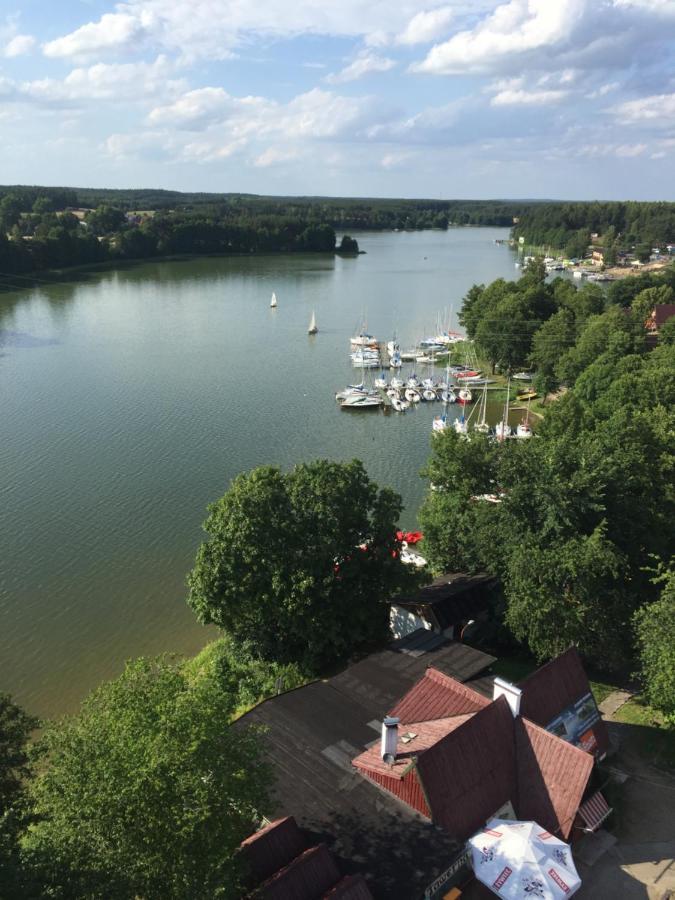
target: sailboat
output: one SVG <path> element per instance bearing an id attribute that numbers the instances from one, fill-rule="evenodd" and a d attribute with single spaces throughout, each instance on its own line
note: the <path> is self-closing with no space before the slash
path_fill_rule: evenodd
<path id="1" fill-rule="evenodd" d="M 475 431 L 485 434 L 489 432 L 489 426 L 486 419 L 487 395 L 487 381 L 484 386 L 483 392 L 479 406 L 479 421 L 473 425 Z"/>
<path id="2" fill-rule="evenodd" d="M 498 441 L 501 442 L 512 435 L 512 430 L 508 422 L 508 412 L 510 396 L 510 377 L 507 381 L 507 386 L 506 397 L 502 421 L 497 424 L 495 428 L 495 433 Z"/>
<path id="3" fill-rule="evenodd" d="M 312 314 L 311 319 L 308 330 L 308 335 L 313 335 L 318 332 L 318 328 L 316 322 L 315 314 L 313 310 Z"/>
<path id="4" fill-rule="evenodd" d="M 518 425 L 516 431 L 517 438 L 523 439 L 532 438 L 532 429 L 529 423 L 530 401 L 528 397 L 528 401 L 526 414 L 522 421 Z"/>
<path id="5" fill-rule="evenodd" d="M 271 297 L 270 304 L 270 308 L 277 308 L 277 299 L 276 294 L 277 293 L 273 292 Z"/>

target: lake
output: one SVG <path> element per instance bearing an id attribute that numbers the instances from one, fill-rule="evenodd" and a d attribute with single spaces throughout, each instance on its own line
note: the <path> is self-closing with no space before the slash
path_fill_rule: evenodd
<path id="1" fill-rule="evenodd" d="M 185 580 L 199 543 L 207 504 L 223 494 L 235 473 L 266 462 L 287 466 L 317 457 L 362 458 L 372 478 L 397 490 L 405 498 L 404 526 L 413 527 L 426 484 L 418 475 L 428 455 L 432 420 L 441 404 L 422 405 L 404 415 L 340 411 L 333 393 L 360 375 L 348 363 L 349 340 L 366 316 L 368 329 L 385 342 L 396 332 L 403 349 L 436 329 L 437 317 L 457 310 L 472 283 L 517 277 L 511 250 L 493 242 L 508 235 L 506 229 L 462 228 L 444 232 L 370 233 L 357 236 L 365 255 L 353 258 L 312 255 L 224 258 L 151 263 L 79 276 L 73 280 L 0 295 L 0 401 L 3 415 L 0 448 L 0 691 L 9 692 L 33 714 L 50 716 L 73 710 L 90 688 L 119 672 L 126 658 L 163 652 L 194 653 L 215 633 L 197 624 L 185 601 Z M 320 329 L 314 338 L 306 334 L 313 309 Z M 272 290 L 278 295 L 278 309 L 268 308 Z"/>

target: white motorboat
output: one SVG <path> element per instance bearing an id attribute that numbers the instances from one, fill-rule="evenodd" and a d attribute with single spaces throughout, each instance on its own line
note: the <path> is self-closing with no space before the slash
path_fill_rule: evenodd
<path id="1" fill-rule="evenodd" d="M 308 329 L 308 334 L 313 335 L 317 333 L 318 329 L 317 325 L 314 311 L 312 311 L 312 315 L 310 323 Z"/>
<path id="2" fill-rule="evenodd" d="M 419 403 L 421 399 L 420 393 L 415 389 L 411 387 L 407 387 L 405 391 L 405 397 L 409 402 L 414 403 Z"/>
<path id="3" fill-rule="evenodd" d="M 366 394 L 351 394 L 344 398 L 340 404 L 342 409 L 371 409 L 379 407 L 383 404 L 382 398 L 378 395 L 373 395 L 371 392 Z"/>
<path id="4" fill-rule="evenodd" d="M 403 361 L 414 361 L 418 353 L 416 350 L 409 350 L 407 351 L 400 351 L 400 356 Z"/>
<path id="5" fill-rule="evenodd" d="M 393 377 L 390 381 L 390 387 L 399 390 L 405 387 L 405 384 L 403 380 L 397 377 Z"/>
<path id="6" fill-rule="evenodd" d="M 373 347 L 377 347 L 377 341 L 374 336 L 366 332 L 362 332 L 351 338 L 350 341 L 351 346 L 356 347 L 365 347 L 369 346 Z"/>
<path id="7" fill-rule="evenodd" d="M 424 388 L 422 392 L 423 399 L 428 402 L 432 402 L 437 400 L 437 396 L 435 390 L 428 388 Z"/>
<path id="8" fill-rule="evenodd" d="M 270 304 L 270 308 L 277 308 L 278 303 L 276 294 L 277 293 L 273 292 L 271 297 Z"/>
<path id="9" fill-rule="evenodd" d="M 410 549 L 406 541 L 402 541 L 401 544 L 400 559 L 402 563 L 409 565 L 413 565 L 420 568 L 425 566 L 427 564 L 427 560 L 420 554 Z"/>
<path id="10" fill-rule="evenodd" d="M 438 415 L 434 417 L 432 424 L 432 432 L 441 432 L 447 429 L 447 417 L 444 415 Z"/>
<path id="11" fill-rule="evenodd" d="M 336 392 L 335 398 L 338 402 L 353 394 L 357 394 L 366 395 L 368 392 L 363 383 L 356 385 L 349 385 L 343 390 Z"/>

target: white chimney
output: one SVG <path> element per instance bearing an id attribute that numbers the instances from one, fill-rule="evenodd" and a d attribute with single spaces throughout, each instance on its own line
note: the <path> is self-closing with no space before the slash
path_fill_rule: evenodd
<path id="1" fill-rule="evenodd" d="M 401 719 L 394 717 L 385 717 L 382 724 L 381 739 L 381 756 L 384 761 L 388 763 L 394 763 L 396 757 L 398 734 L 398 725 Z"/>
<path id="2" fill-rule="evenodd" d="M 502 695 L 505 696 L 513 714 L 514 718 L 519 715 L 522 691 L 514 685 L 498 677 L 495 677 L 493 687 L 493 701 Z"/>

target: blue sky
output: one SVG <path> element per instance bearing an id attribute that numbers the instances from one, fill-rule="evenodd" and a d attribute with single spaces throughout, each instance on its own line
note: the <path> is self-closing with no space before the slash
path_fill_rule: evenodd
<path id="1" fill-rule="evenodd" d="M 450 2 L 361 0 L 128 0 L 117 4 L 98 0 L 23 0 L 20 6 L 0 0 L 0 182 L 268 193 L 419 197 L 552 197 L 586 199 L 675 199 L 672 169 L 675 146 L 675 0 L 454 0 Z"/>

